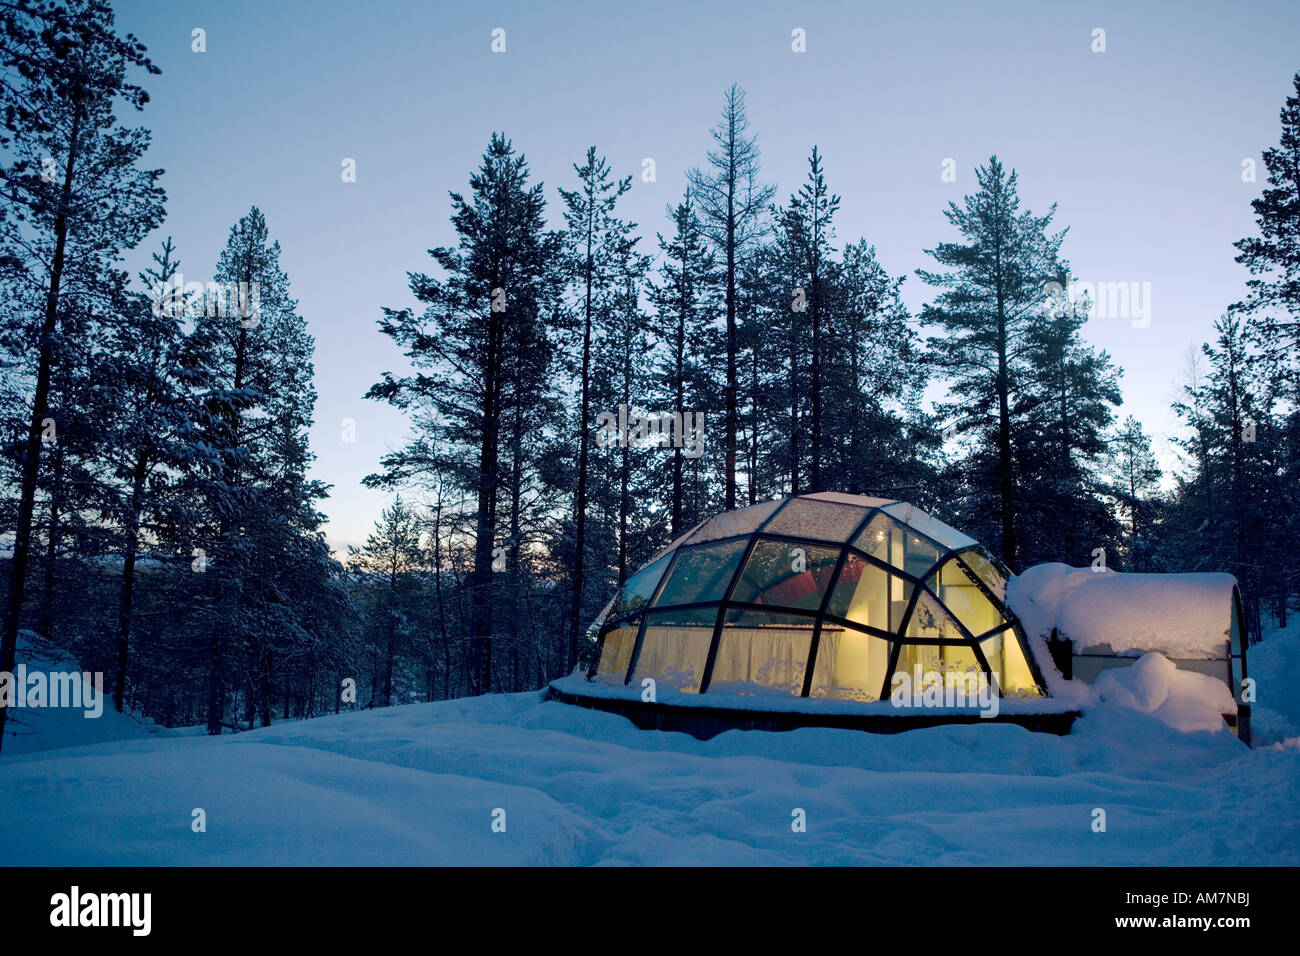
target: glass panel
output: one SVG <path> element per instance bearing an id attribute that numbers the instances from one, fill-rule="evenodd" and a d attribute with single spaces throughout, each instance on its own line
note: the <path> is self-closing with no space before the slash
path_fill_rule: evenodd
<path id="1" fill-rule="evenodd" d="M 896 688 L 909 688 L 913 695 L 925 695 L 927 688 L 931 688 L 930 693 L 940 692 L 944 706 L 977 706 L 982 684 L 988 694 L 985 674 L 970 646 L 934 645 L 902 645 L 896 670 L 891 682 L 891 693 Z"/>
<path id="2" fill-rule="evenodd" d="M 656 560 L 661 557 L 668 555 L 687 542 L 697 530 L 700 530 L 705 522 L 700 522 L 685 533 L 679 536 L 658 552 L 657 552 L 652 560 Z"/>
<path id="3" fill-rule="evenodd" d="M 887 499 L 833 492 L 818 492 L 806 496 L 808 499 L 831 502 L 861 507 L 877 507 L 894 503 L 894 499 Z"/>
<path id="4" fill-rule="evenodd" d="M 716 608 L 650 612 L 633 682 L 638 683 L 646 677 L 654 679 L 660 686 L 687 692 L 698 692 L 706 664 L 717 614 Z"/>
<path id="5" fill-rule="evenodd" d="M 644 568 L 627 580 L 612 610 L 614 620 L 645 606 L 649 602 L 669 563 L 672 555 L 667 555 Z"/>
<path id="6" fill-rule="evenodd" d="M 778 501 L 761 502 L 751 506 L 723 513 L 704 522 L 687 540 L 691 544 L 755 532 L 762 523 L 782 502 Z"/>
<path id="7" fill-rule="evenodd" d="M 1006 575 L 998 565 L 979 549 L 972 549 L 961 552 L 960 557 L 967 566 L 1001 601 L 1005 601 L 1007 579 Z"/>
<path id="8" fill-rule="evenodd" d="M 878 700 L 888 666 L 891 644 L 883 639 L 846 629 L 827 623 L 822 628 L 810 696 L 815 698 L 839 700 L 874 701 Z"/>
<path id="9" fill-rule="evenodd" d="M 941 603 L 965 626 L 972 636 L 979 636 L 1005 623 L 1006 619 L 1000 608 L 993 604 L 978 586 L 971 573 L 954 557 L 945 562 L 941 568 L 927 577 L 926 584 L 935 591 Z"/>
<path id="10" fill-rule="evenodd" d="M 947 639 L 960 640 L 966 639 L 956 621 L 928 590 L 921 590 L 906 629 L 906 637 L 923 640 Z"/>
<path id="11" fill-rule="evenodd" d="M 634 647 L 639 625 L 639 621 L 628 625 L 615 628 L 606 634 L 599 664 L 593 680 L 600 683 L 615 685 L 623 684 Z"/>
<path id="12" fill-rule="evenodd" d="M 828 613 L 858 623 L 896 633 L 913 588 L 911 582 L 895 576 L 851 553 L 847 557 L 837 580 L 827 607 Z"/>
<path id="13" fill-rule="evenodd" d="M 709 691 L 755 694 L 761 693 L 797 696 L 801 694 L 814 624 L 813 618 L 737 610 L 728 612 L 721 637 Z"/>
<path id="14" fill-rule="evenodd" d="M 920 578 L 932 569 L 941 554 L 941 550 L 935 543 L 903 526 L 883 513 L 876 513 L 854 543 L 855 547 L 874 557 L 914 576 Z"/>
<path id="15" fill-rule="evenodd" d="M 747 545 L 747 538 L 714 544 L 688 547 L 678 551 L 678 558 L 654 606 L 658 607 L 718 600 L 722 598 L 735 573 Z"/>
<path id="16" fill-rule="evenodd" d="M 903 501 L 893 504 L 884 506 L 883 510 L 897 518 L 903 523 L 938 543 L 946 549 L 955 550 L 976 546 L 977 542 L 973 539 L 940 521 L 922 510 Z"/>
<path id="17" fill-rule="evenodd" d="M 1013 629 L 1009 629 L 982 641 L 981 646 L 992 672 L 998 683 L 1002 696 L 1011 697 L 1039 697 L 1043 695 L 1033 676 L 1018 637 Z"/>
<path id="18" fill-rule="evenodd" d="M 834 570 L 841 549 L 814 545 L 761 540 L 756 543 L 750 558 L 742 572 L 732 596 L 733 601 L 815 610 L 819 610 L 824 593 Z"/>
<path id="19" fill-rule="evenodd" d="M 789 502 L 764 530 L 768 532 L 842 543 L 846 541 L 866 514 L 865 508 L 803 498 L 795 498 Z"/>

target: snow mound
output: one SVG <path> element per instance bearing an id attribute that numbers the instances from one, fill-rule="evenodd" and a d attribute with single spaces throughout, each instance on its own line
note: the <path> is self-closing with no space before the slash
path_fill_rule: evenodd
<path id="1" fill-rule="evenodd" d="M 1236 713 L 1236 705 L 1226 685 L 1221 681 L 1203 674 L 1179 669 L 1173 662 L 1157 652 L 1148 652 L 1130 667 L 1106 670 L 1095 683 L 1094 688 L 1100 700 L 1148 713 L 1174 729 L 1189 732 L 1202 730 L 1227 732 L 1228 728 L 1222 715 Z"/>
<path id="2" fill-rule="evenodd" d="M 171 732 L 144 718 L 114 710 L 109 675 L 103 675 L 103 710 L 98 717 L 86 717 L 84 709 L 64 707 L 11 707 L 6 719 L 2 752 L 5 757 L 58 749 L 134 739 Z M 25 664 L 29 674 L 34 672 L 53 673 L 82 672 L 81 665 L 66 652 L 54 647 L 32 631 L 20 631 L 15 664 Z"/>
<path id="3" fill-rule="evenodd" d="M 1150 574 L 1117 572 L 1109 569 L 1074 568 L 1058 562 L 1031 567 L 1008 583 L 1007 603 L 1021 620 L 1027 632 L 1045 639 L 1053 627 L 1074 643 L 1075 651 L 1109 647 L 1111 653 L 1136 655 L 1155 650 L 1170 658 L 1205 660 L 1223 658 L 1230 633 L 1235 577 L 1225 573 Z"/>
<path id="4" fill-rule="evenodd" d="M 1248 652 L 1248 676 L 1255 682 L 1256 698 L 1252 711 L 1252 732 L 1257 746 L 1300 738 L 1300 619 L 1294 619 L 1285 628 L 1265 627 L 1262 642 L 1250 646 Z"/>

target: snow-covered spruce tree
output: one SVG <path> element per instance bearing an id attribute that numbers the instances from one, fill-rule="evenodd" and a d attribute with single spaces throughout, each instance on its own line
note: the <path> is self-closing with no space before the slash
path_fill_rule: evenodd
<path id="1" fill-rule="evenodd" d="M 503 135 L 493 135 L 479 169 L 470 177 L 470 194 L 451 193 L 457 246 L 434 248 L 430 253 L 446 277 L 411 274 L 410 290 L 425 308 L 418 316 L 410 309 L 385 309 L 379 329 L 395 341 L 419 372 L 401 378 L 388 372 L 366 395 L 412 412 L 417 435 L 410 444 L 382 458 L 383 472 L 366 479 L 373 486 L 396 486 L 428 478 L 433 471 L 444 471 L 466 494 L 461 510 L 473 518 L 474 558 L 470 581 L 470 693 L 479 694 L 492 690 L 492 650 L 494 634 L 494 548 L 508 546 L 500 502 L 503 480 L 504 427 L 512 420 L 534 421 L 534 403 L 545 396 L 547 381 L 532 353 L 550 339 L 546 324 L 554 312 L 562 279 L 560 235 L 546 230 L 543 185 L 531 185 L 528 164 Z"/>
<path id="2" fill-rule="evenodd" d="M 1042 217 L 1020 209 L 1016 175 L 995 157 L 975 171 L 979 189 L 960 204 L 950 202 L 944 216 L 960 235 L 960 241 L 942 243 L 926 251 L 944 271 L 918 270 L 918 276 L 941 292 L 923 311 L 921 320 L 942 332 L 929 340 L 931 361 L 949 379 L 953 400 L 937 408 L 942 419 L 954 422 L 958 434 L 974 438 L 973 448 L 958 463 L 956 476 L 966 491 L 962 526 L 993 547 L 1014 571 L 1021 568 L 1015 518 L 1025 491 L 1015 469 L 1013 408 L 1028 383 L 1027 339 L 1042 318 L 1049 285 L 1067 272 L 1058 255 L 1065 232 L 1049 233 L 1055 207 Z"/>
<path id="3" fill-rule="evenodd" d="M 123 556 L 116 630 L 114 704 L 120 712 L 124 705 L 136 598 L 137 560 L 147 535 L 156 541 L 158 511 L 173 481 L 181 439 L 189 424 L 181 363 L 187 307 L 186 297 L 176 285 L 181 264 L 170 236 L 152 256 L 153 264 L 138 275 L 144 293 L 124 296 L 121 308 L 105 330 L 98 388 L 101 398 L 101 431 L 104 437 L 104 462 L 108 469 L 103 508 L 106 519 L 118 532 L 120 540 L 114 550 Z"/>
<path id="4" fill-rule="evenodd" d="M 317 502 L 326 496 L 326 487 L 305 475 L 312 456 L 306 443 L 316 395 L 312 380 L 313 343 L 279 263 L 280 245 L 270 240 L 263 214 L 255 207 L 233 227 L 213 277 L 219 293 L 210 289 L 198 306 L 184 361 L 192 392 L 192 429 L 180 454 L 182 497 L 191 513 L 177 524 L 181 556 L 194 556 L 192 622 L 207 647 L 207 721 L 209 734 L 221 732 L 231 689 L 241 693 L 248 707 L 244 719 L 251 725 L 259 708 L 263 725 L 270 723 L 274 684 L 323 634 L 304 625 L 309 611 L 339 606 L 337 571 L 322 537 Z"/>
<path id="5" fill-rule="evenodd" d="M 708 152 L 708 169 L 692 169 L 688 175 L 688 183 L 697 201 L 702 229 L 716 252 L 725 299 L 725 410 L 723 444 L 724 508 L 729 511 L 737 506 L 737 466 L 739 422 L 739 346 L 737 280 L 748 256 L 752 254 L 763 229 L 762 216 L 775 192 L 775 187 L 759 183 L 760 157 L 757 136 L 747 136 L 749 127 L 743 90 L 735 84 L 726 91 L 721 119 L 711 132 L 717 148 Z"/>
<path id="6" fill-rule="evenodd" d="M 568 632 L 568 669 L 577 662 L 579 630 L 588 613 L 584 584 L 587 544 L 587 497 L 594 416 L 591 401 L 592 347 L 597 333 L 598 303 L 621 278 L 618 266 L 637 244 L 636 225 L 614 215 L 619 200 L 631 187 L 631 175 L 615 180 L 605 157 L 597 157 L 595 146 L 588 148 L 583 164 L 573 164 L 579 181 L 576 189 L 559 189 L 565 208 L 564 263 L 572 295 L 578 345 L 575 358 L 578 392 L 573 420 L 576 444 L 576 473 L 572 478 L 573 506 L 572 586 Z"/>
<path id="7" fill-rule="evenodd" d="M 8 67 L 0 86 L 4 130 L 0 138 L 0 263 L 7 287 L 22 286 L 18 301 L 35 306 L 34 310 L 6 310 L 4 341 L 20 350 L 12 360 L 32 376 L 19 468 L 13 554 L 0 647 L 0 670 L 12 670 L 33 547 L 34 514 L 49 420 L 58 429 L 49 406 L 58 366 L 70 367 L 60 324 L 70 309 L 102 308 L 105 288 L 118 286 L 113 264 L 162 220 L 164 195 L 156 183 L 162 171 L 136 168 L 149 143 L 146 130 L 123 128 L 116 113 L 120 106 L 142 108 L 148 95 L 127 77 L 130 70 L 157 72 L 134 37 L 116 34 L 112 9 L 101 0 L 75 0 L 66 4 L 39 2 L 4 5 L 0 12 L 0 50 Z M 0 708 L 0 743 L 7 710 Z"/>

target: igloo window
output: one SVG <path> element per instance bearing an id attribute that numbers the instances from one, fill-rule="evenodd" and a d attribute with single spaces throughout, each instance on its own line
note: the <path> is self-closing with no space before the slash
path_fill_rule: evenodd
<path id="1" fill-rule="evenodd" d="M 692 544 L 737 536 L 754 532 L 780 505 L 782 501 L 769 501 L 721 514 L 703 523 L 689 537 L 687 543 Z"/>
<path id="2" fill-rule="evenodd" d="M 801 695 L 814 626 L 814 618 L 749 611 L 730 611 L 721 633 L 709 691 L 744 693 L 775 693 L 793 696 Z"/>
<path id="3" fill-rule="evenodd" d="M 667 555 L 651 564 L 634 575 L 626 582 L 617 602 L 611 612 L 610 619 L 616 621 L 640 609 L 649 603 L 671 559 L 671 555 Z"/>
<path id="4" fill-rule="evenodd" d="M 818 610 L 839 557 L 841 549 L 779 541 L 759 540 L 741 574 L 731 598 L 733 602 L 760 604 L 811 610 Z"/>
<path id="5" fill-rule="evenodd" d="M 678 552 L 678 556 L 655 606 L 668 606 L 720 600 L 726 591 L 746 549 L 746 541 L 741 539 L 712 544 L 687 547 Z"/>
<path id="6" fill-rule="evenodd" d="M 642 645 L 636 662 L 633 680 L 638 682 L 650 677 L 660 686 L 685 692 L 698 692 L 702 682 L 716 620 L 716 609 L 699 609 L 653 612 L 648 615 Z"/>
<path id="7" fill-rule="evenodd" d="M 976 581 L 975 575 L 958 559 L 952 558 L 926 578 L 926 584 L 937 596 L 941 604 L 956 617 L 973 637 L 979 637 L 1005 624 L 1006 619 L 1003 613 L 986 595 Z"/>
<path id="8" fill-rule="evenodd" d="M 896 576 L 850 552 L 846 557 L 827 606 L 828 613 L 861 625 L 892 633 L 897 631 L 910 598 L 913 585 L 909 581 Z"/>
<path id="9" fill-rule="evenodd" d="M 814 669 L 810 697 L 822 699 L 869 702 L 878 700 L 888 671 L 891 644 L 884 639 L 828 624 L 823 624 Z"/>
<path id="10" fill-rule="evenodd" d="M 622 684 L 629 666 L 639 628 L 639 621 L 628 625 L 616 627 L 606 632 L 602 651 L 596 672 L 593 679 L 605 684 Z"/>
<path id="11" fill-rule="evenodd" d="M 801 498 L 791 500 L 773 517 L 764 530 L 770 533 L 788 535 L 832 542 L 846 542 L 865 516 L 867 510 L 838 503 Z"/>
<path id="12" fill-rule="evenodd" d="M 899 523 L 883 512 L 877 512 L 854 541 L 854 546 L 859 550 L 916 578 L 922 577 L 933 568 L 943 551 L 936 543 Z"/>

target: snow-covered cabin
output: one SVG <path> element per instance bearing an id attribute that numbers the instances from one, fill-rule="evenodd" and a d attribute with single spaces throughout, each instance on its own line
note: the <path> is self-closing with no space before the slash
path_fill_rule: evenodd
<path id="1" fill-rule="evenodd" d="M 1246 641 L 1240 594 L 1235 577 L 1225 573 L 1193 573 L 1171 574 L 1117 572 L 1107 568 L 1077 568 L 1058 563 L 1034 566 L 1008 581 L 1007 603 L 1020 621 L 1032 647 L 1048 647 L 1053 663 L 1063 678 L 1093 683 L 1107 670 L 1134 665 L 1146 652 L 1158 652 L 1182 670 L 1207 675 L 1223 682 L 1234 699 L 1246 675 Z M 1236 710 L 1223 716 L 1236 726 Z M 1244 738 L 1249 734 L 1245 726 L 1237 728 Z"/>

